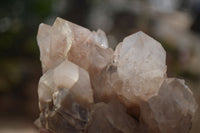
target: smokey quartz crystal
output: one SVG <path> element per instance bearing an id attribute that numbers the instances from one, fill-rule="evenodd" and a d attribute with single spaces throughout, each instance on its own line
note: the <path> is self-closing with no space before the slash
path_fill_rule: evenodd
<path id="1" fill-rule="evenodd" d="M 54 133 L 189 133 L 192 123 L 192 118 L 197 108 L 197 105 L 190 89 L 185 85 L 184 80 L 173 78 L 167 78 L 166 72 L 167 68 L 166 63 L 166 53 L 161 44 L 141 31 L 127 37 L 120 43 L 119 43 L 114 51 L 110 48 L 105 34 L 102 30 L 92 31 L 62 19 L 57 18 L 52 26 L 44 24 L 40 24 L 38 32 L 37 39 L 40 50 L 40 58 L 42 66 L 43 74 L 40 79 L 38 89 L 40 116 L 37 122 L 38 127 L 45 128 Z"/>

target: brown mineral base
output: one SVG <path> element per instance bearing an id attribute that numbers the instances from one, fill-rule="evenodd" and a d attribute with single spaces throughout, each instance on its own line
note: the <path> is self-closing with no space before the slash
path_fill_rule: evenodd
<path id="1" fill-rule="evenodd" d="M 192 125 L 192 118 L 197 108 L 196 102 L 190 89 L 185 84 L 184 80 L 173 78 L 168 78 L 166 72 L 167 68 L 166 63 L 166 53 L 161 44 L 141 31 L 127 37 L 120 43 L 119 43 L 114 51 L 110 48 L 105 34 L 102 30 L 92 31 L 57 17 L 52 27 L 45 24 L 40 24 L 38 32 L 37 39 L 40 50 L 40 57 L 43 73 L 38 85 L 39 105 L 41 113 L 39 118 L 36 122 L 42 133 L 46 133 L 50 132 L 55 133 L 189 133 Z"/>

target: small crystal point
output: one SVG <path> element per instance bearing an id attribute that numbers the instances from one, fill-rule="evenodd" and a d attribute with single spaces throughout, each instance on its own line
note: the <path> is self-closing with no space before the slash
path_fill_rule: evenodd
<path id="1" fill-rule="evenodd" d="M 100 29 L 98 29 L 97 32 L 92 31 L 94 32 L 92 32 L 92 37 L 95 39 L 93 40 L 97 42 L 96 43 L 105 48 L 106 48 L 110 47 L 108 46 L 108 42 L 105 32 Z"/>

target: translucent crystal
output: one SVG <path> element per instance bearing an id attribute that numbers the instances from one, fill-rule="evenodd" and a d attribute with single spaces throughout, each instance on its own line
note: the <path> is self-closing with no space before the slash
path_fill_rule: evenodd
<path id="1" fill-rule="evenodd" d="M 197 108 L 197 105 L 195 101 L 192 93 L 189 88 L 185 85 L 183 80 L 176 79 L 172 78 L 173 79 L 166 79 L 163 83 L 159 91 L 158 95 L 151 98 L 146 102 L 141 103 L 140 107 L 141 109 L 141 122 L 143 122 L 149 129 L 150 133 L 187 133 L 190 131 L 191 127 L 191 120 Z"/>
<path id="2" fill-rule="evenodd" d="M 121 105 L 120 104 L 115 102 L 110 102 L 112 103 L 104 104 L 106 103 L 101 103 L 95 104 L 92 108 L 91 119 L 91 123 L 88 127 L 88 133 L 94 133 L 98 131 L 98 133 L 106 133 L 104 132 L 113 133 L 131 133 L 138 132 L 138 124 L 136 120 L 135 120 L 127 114 L 125 108 Z"/>
<path id="3" fill-rule="evenodd" d="M 101 49 L 107 48 L 108 44 L 107 39 L 105 33 L 101 30 L 96 31 L 98 32 L 92 32 L 87 29 L 67 21 L 60 18 L 57 18 L 54 23 L 53 26 L 49 26 L 44 24 L 40 24 L 37 37 L 39 48 L 40 46 L 41 59 L 43 70 L 45 73 L 48 69 L 53 68 L 59 64 L 67 58 L 76 64 L 77 64 L 81 67 L 87 70 L 90 64 L 90 59 L 91 55 L 90 54 L 92 47 L 99 49 L 98 47 L 101 47 Z M 111 49 L 108 51 L 112 51 Z M 96 56 L 100 56 L 102 55 L 98 55 Z M 90 45 L 93 44 L 95 45 Z"/>
<path id="4" fill-rule="evenodd" d="M 101 44 L 99 45 L 105 48 L 108 48 L 109 46 L 108 47 L 108 42 L 105 32 L 100 29 L 98 29 L 97 32 L 94 32 L 93 30 L 91 38 L 92 37 L 93 37 L 96 43 L 99 44 Z"/>
<path id="5" fill-rule="evenodd" d="M 166 54 L 160 43 L 150 37 L 142 32 L 138 32 L 125 38 L 121 44 L 117 46 L 117 49 L 114 54 L 115 54 L 115 58 L 114 60 L 117 67 L 117 70 L 119 77 L 123 82 L 123 86 L 121 92 L 126 98 L 131 100 L 135 99 L 137 101 L 142 100 L 146 100 L 153 96 L 157 94 L 158 90 L 164 79 L 166 74 Z"/>
<path id="6" fill-rule="evenodd" d="M 86 102 L 91 103 L 93 102 L 93 93 L 89 77 L 88 72 L 74 64 L 69 61 L 65 60 L 59 65 L 55 68 L 46 72 L 41 78 L 39 82 L 38 92 L 39 96 L 40 104 L 40 109 L 46 108 L 46 104 L 44 105 L 42 104 L 47 103 L 54 103 L 54 106 L 59 107 L 61 102 L 65 97 L 65 93 L 71 92 L 76 95 L 81 99 Z"/>
<path id="7" fill-rule="evenodd" d="M 47 70 L 50 65 L 51 67 L 50 51 L 50 44 L 51 38 L 50 40 L 51 30 L 51 26 L 44 24 L 40 24 L 38 31 L 37 38 L 38 45 L 40 50 L 40 59 L 42 63 L 42 66 L 43 72 Z"/>
<path id="8" fill-rule="evenodd" d="M 125 38 L 122 43 L 118 45 L 114 53 L 113 59 L 101 73 L 95 81 L 95 85 L 93 85 L 94 91 L 98 94 L 95 98 L 99 101 L 103 100 L 105 101 L 109 101 L 109 99 L 117 98 L 130 109 L 133 114 L 137 115 L 139 109 L 138 108 L 140 102 L 147 100 L 153 96 L 157 95 L 160 87 L 166 76 L 166 64 L 165 66 L 166 58 L 166 54 L 160 43 L 150 37 L 142 32 L 138 32 Z"/>

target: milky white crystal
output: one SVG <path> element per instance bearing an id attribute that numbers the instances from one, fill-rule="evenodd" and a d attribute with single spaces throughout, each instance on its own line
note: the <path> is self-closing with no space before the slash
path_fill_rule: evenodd
<path id="1" fill-rule="evenodd" d="M 40 78 L 38 90 L 39 98 L 40 101 L 42 101 L 41 103 L 45 102 L 49 103 L 50 102 L 54 102 L 56 99 L 58 102 L 58 99 L 61 94 L 58 93 L 63 93 L 63 95 L 65 91 L 67 93 L 70 91 L 75 94 L 79 96 L 83 100 L 88 102 L 91 103 L 93 102 L 93 94 L 89 77 L 88 72 L 69 61 L 66 60 L 56 67 L 56 68 L 49 70 Z"/>
<path id="2" fill-rule="evenodd" d="M 102 100 L 113 99 L 113 97 L 120 99 L 120 101 L 128 107 L 139 106 L 140 102 L 147 100 L 153 96 L 157 95 L 160 87 L 166 76 L 166 53 L 159 42 L 158 42 L 142 32 L 138 32 L 125 38 L 122 43 L 119 44 L 114 52 L 113 59 L 101 73 L 95 81 L 95 85 L 93 85 L 95 93 L 98 93 L 97 100 Z"/>
<path id="3" fill-rule="evenodd" d="M 165 77 L 166 73 L 166 53 L 159 42 L 158 42 L 144 33 L 142 32 L 138 32 L 125 38 L 122 43 L 118 45 L 117 49 L 114 54 L 117 56 L 114 61 L 115 61 L 117 68 L 117 70 L 119 77 L 123 82 L 122 94 L 127 98 L 131 100 L 132 98 L 133 100 L 133 95 L 138 98 L 137 101 L 141 99 L 142 100 L 146 100 L 154 95 L 158 92 L 159 88 L 163 81 Z"/>

